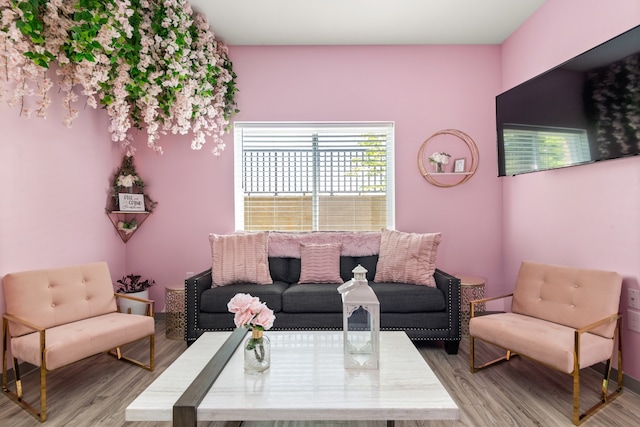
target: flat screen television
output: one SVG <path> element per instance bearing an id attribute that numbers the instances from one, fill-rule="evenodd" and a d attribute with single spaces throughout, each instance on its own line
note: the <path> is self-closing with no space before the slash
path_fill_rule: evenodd
<path id="1" fill-rule="evenodd" d="M 496 97 L 496 117 L 498 160 L 498 176 L 508 176 L 590 163 L 640 154 L 640 25 L 560 65 L 501 94 Z"/>

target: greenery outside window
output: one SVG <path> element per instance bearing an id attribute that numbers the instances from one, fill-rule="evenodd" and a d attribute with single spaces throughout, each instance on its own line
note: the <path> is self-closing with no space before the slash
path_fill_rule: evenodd
<path id="1" fill-rule="evenodd" d="M 236 230 L 268 230 L 298 232 L 305 231 L 355 231 L 378 230 L 385 227 L 394 228 L 393 167 L 393 149 L 394 127 L 392 122 L 324 123 L 235 122 L 235 196 Z"/>

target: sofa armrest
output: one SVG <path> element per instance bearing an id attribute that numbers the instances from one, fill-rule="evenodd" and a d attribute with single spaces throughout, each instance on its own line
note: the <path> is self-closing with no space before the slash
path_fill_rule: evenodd
<path id="1" fill-rule="evenodd" d="M 204 290 L 211 288 L 212 284 L 212 280 L 211 269 L 209 269 L 185 279 L 186 309 L 186 322 L 185 339 L 188 345 L 192 343 L 201 335 L 203 331 L 199 330 L 198 322 L 199 320 L 199 309 L 201 296 Z"/>
<path id="2" fill-rule="evenodd" d="M 461 315 L 460 307 L 461 305 L 460 279 L 439 269 L 435 269 L 434 276 L 436 283 L 436 287 L 444 293 L 446 305 L 445 309 L 449 317 L 449 339 L 459 341 L 461 337 L 460 321 Z"/>

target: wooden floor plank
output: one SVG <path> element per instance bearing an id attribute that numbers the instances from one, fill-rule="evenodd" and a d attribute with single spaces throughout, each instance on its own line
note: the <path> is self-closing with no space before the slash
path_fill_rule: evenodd
<path id="1" fill-rule="evenodd" d="M 523 358 L 517 358 L 507 363 L 473 374 L 469 372 L 468 340 L 463 338 L 458 355 L 448 355 L 439 344 L 424 342 L 416 343 L 419 350 L 461 409 L 461 419 L 456 421 L 418 421 L 396 422 L 396 427 L 571 426 L 572 380 L 570 376 L 564 375 Z M 5 396 L 0 396 L 0 425 L 15 427 L 85 427 L 90 426 L 119 427 L 170 427 L 172 423 L 124 422 L 124 412 L 129 403 L 186 349 L 184 341 L 165 339 L 164 320 L 158 318 L 156 330 L 156 370 L 149 372 L 129 364 L 120 362 L 108 355 L 96 356 L 48 374 L 48 421 L 43 425 Z M 585 423 L 587 427 L 630 426 L 640 425 L 640 396 L 626 389 L 621 396 Z M 385 422 L 301 422 L 280 421 L 276 422 L 245 422 L 242 427 L 384 427 Z M 602 376 L 593 370 L 582 370 L 582 407 L 587 408 L 598 400 L 597 392 Z M 37 398 L 38 373 L 34 372 L 25 376 L 23 371 L 25 394 L 33 403 Z M 477 357 L 489 359 L 498 355 L 497 350 L 479 342 L 476 352 Z M 144 358 L 147 354 L 148 342 L 140 342 L 129 349 L 134 357 Z M 233 427 L 233 423 L 210 422 L 199 423 L 199 427 Z"/>

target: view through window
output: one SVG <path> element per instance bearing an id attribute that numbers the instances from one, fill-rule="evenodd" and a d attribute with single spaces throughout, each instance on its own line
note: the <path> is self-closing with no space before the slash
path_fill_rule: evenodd
<path id="1" fill-rule="evenodd" d="M 235 122 L 235 194 L 236 228 L 244 230 L 315 231 L 378 230 L 385 227 L 393 227 L 393 122 L 339 123 L 259 123 Z"/>

